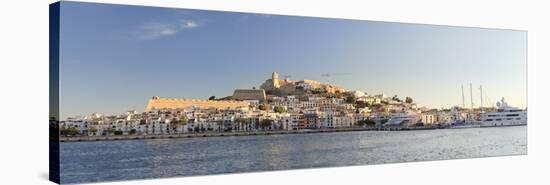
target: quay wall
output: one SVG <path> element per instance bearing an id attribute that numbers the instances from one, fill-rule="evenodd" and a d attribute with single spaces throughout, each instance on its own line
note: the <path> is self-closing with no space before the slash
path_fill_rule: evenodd
<path id="1" fill-rule="evenodd" d="M 71 142 L 94 141 L 126 140 L 153 139 L 162 139 L 185 138 L 208 137 L 242 136 L 267 135 L 299 134 L 325 133 L 336 132 L 366 131 L 403 131 L 422 130 L 426 130 L 439 129 L 441 128 L 429 127 L 418 127 L 414 128 L 351 128 L 329 129 L 314 129 L 310 130 L 306 129 L 302 130 L 293 130 L 289 131 L 285 130 L 277 131 L 258 131 L 236 132 L 214 132 L 196 133 L 176 134 L 154 135 L 130 135 L 108 136 L 84 136 L 62 137 L 58 138 L 60 142 Z"/>

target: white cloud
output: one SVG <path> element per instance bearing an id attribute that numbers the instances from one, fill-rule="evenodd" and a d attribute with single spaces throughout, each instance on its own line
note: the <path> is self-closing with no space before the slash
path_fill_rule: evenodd
<path id="1" fill-rule="evenodd" d="M 200 25 L 194 21 L 190 20 L 182 20 L 178 22 L 166 23 L 158 22 L 154 22 L 138 25 L 135 34 L 139 39 L 146 40 L 155 40 L 164 37 L 174 35 L 184 30 L 197 28 Z"/>
<path id="2" fill-rule="evenodd" d="M 185 20 L 181 22 L 181 28 L 186 29 L 190 29 L 195 28 L 199 25 L 194 21 L 191 21 Z"/>

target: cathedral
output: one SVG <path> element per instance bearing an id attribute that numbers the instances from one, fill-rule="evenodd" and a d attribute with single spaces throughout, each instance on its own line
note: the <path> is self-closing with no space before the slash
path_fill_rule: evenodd
<path id="1" fill-rule="evenodd" d="M 267 79 L 260 87 L 262 89 L 269 92 L 279 89 L 283 86 L 289 85 L 293 83 L 293 82 L 288 79 L 288 76 L 286 76 L 284 80 L 280 80 L 279 78 L 279 74 L 277 72 L 273 72 L 272 75 L 271 79 Z"/>

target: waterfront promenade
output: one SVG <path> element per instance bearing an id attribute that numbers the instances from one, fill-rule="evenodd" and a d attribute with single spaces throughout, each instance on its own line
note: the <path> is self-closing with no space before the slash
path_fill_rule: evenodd
<path id="1" fill-rule="evenodd" d="M 233 132 L 210 132 L 196 133 L 174 134 L 162 134 L 154 135 L 156 134 L 144 135 L 123 135 L 101 136 L 63 136 L 59 138 L 59 142 L 71 142 L 94 141 L 122 140 L 130 140 L 153 139 L 161 139 L 184 138 L 209 137 L 243 136 L 266 135 L 300 134 L 318 133 L 339 132 L 367 131 L 400 131 L 421 130 L 442 129 L 448 127 L 437 127 L 433 126 L 431 127 L 361 127 L 357 128 L 319 129 L 305 129 L 297 130 L 259 131 Z"/>

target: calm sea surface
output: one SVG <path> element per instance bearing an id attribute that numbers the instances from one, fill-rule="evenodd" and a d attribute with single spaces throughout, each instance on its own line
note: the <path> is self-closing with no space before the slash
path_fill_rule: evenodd
<path id="1" fill-rule="evenodd" d="M 139 140 L 61 143 L 61 183 L 69 183 L 107 181 L 197 175 L 303 168 L 373 164 L 480 157 L 527 154 L 527 126 L 517 126 L 515 127 L 481 128 L 387 132 L 375 131 L 282 135 L 225 137 L 154 140 Z"/>

